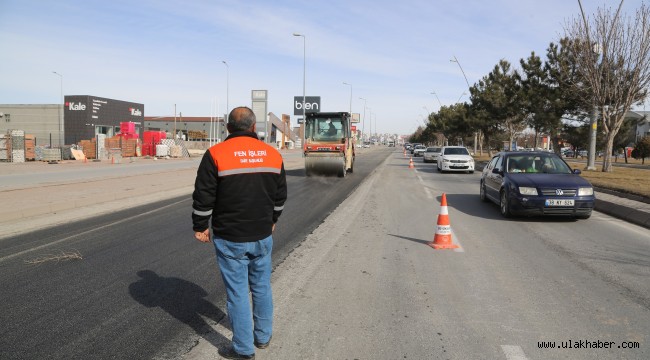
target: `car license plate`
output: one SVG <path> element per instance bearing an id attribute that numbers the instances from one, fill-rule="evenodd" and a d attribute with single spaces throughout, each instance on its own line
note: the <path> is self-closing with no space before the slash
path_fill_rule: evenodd
<path id="1" fill-rule="evenodd" d="M 545 206 L 549 207 L 562 206 L 574 206 L 574 200 L 572 199 L 549 199 L 545 200 Z"/>

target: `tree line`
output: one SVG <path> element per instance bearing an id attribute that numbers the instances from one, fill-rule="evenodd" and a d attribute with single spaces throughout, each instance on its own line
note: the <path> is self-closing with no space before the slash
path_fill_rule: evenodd
<path id="1" fill-rule="evenodd" d="M 625 116 L 632 107 L 645 101 L 650 83 L 650 9 L 643 3 L 632 17 L 620 15 L 620 4 L 615 13 L 612 8 L 599 8 L 593 17 L 582 16 L 568 21 L 565 27 L 565 35 L 557 42 L 550 42 L 544 60 L 533 51 L 528 57 L 519 60 L 519 68 L 515 69 L 509 61 L 501 59 L 490 72 L 470 87 L 470 101 L 440 107 L 439 111 L 428 115 L 426 126 L 419 127 L 409 141 L 442 145 L 446 141 L 469 143 L 476 141 L 482 153 L 484 145 L 489 155 L 506 141 L 510 144 L 527 128 L 536 134 L 549 134 L 554 152 L 559 154 L 562 142 L 567 142 L 580 149 L 587 149 L 591 127 L 596 128 L 598 148 L 603 150 L 603 171 L 611 171 L 612 154 L 636 140 L 630 131 L 639 121 Z M 538 148 L 537 135 L 531 147 Z M 592 126 L 590 118 L 597 119 Z"/>

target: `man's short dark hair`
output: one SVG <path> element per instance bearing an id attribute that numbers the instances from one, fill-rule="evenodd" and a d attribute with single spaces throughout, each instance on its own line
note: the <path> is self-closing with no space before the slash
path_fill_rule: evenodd
<path id="1" fill-rule="evenodd" d="M 250 131 L 256 122 L 256 118 L 254 113 L 249 107 L 235 107 L 230 113 L 228 117 L 228 121 L 227 125 L 230 132 L 245 131 Z"/>

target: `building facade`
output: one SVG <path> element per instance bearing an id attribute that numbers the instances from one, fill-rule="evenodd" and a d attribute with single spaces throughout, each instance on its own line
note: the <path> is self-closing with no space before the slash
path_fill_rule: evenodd
<path id="1" fill-rule="evenodd" d="M 57 147 L 62 143 L 62 131 L 59 131 L 59 126 L 63 121 L 61 114 L 61 104 L 0 104 L 0 135 L 6 134 L 10 130 L 24 130 L 26 134 L 34 135 L 36 141 L 35 145 Z"/>
<path id="2" fill-rule="evenodd" d="M 111 99 L 87 95 L 66 95 L 64 99 L 64 138 L 66 144 L 73 144 L 83 140 L 93 139 L 97 134 L 104 134 L 108 137 L 112 137 L 120 132 L 120 122 L 135 122 L 136 133 L 142 136 L 142 129 L 144 117 L 144 105 L 139 103 Z"/>

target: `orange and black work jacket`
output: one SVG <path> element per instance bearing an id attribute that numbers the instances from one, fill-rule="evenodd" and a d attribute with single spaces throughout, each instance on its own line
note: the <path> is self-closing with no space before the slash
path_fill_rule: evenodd
<path id="1" fill-rule="evenodd" d="M 259 140 L 254 132 L 235 132 L 228 136 L 225 141 L 211 147 L 204 155 L 198 169 L 193 196 L 193 230 L 200 232 L 208 229 L 211 217 L 213 234 L 228 241 L 239 242 L 251 242 L 263 239 L 271 235 L 273 226 L 281 215 L 287 195 L 286 177 L 282 157 L 276 149 Z"/>

